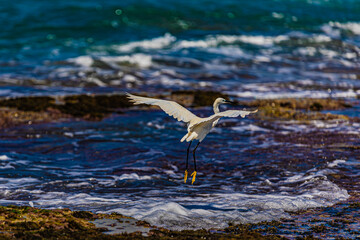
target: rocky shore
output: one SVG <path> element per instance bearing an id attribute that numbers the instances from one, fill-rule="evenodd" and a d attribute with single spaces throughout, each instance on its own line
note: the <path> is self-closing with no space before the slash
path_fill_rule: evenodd
<path id="1" fill-rule="evenodd" d="M 41 123 L 55 121 L 62 121 L 68 119 L 80 118 L 90 120 L 99 120 L 112 113 L 121 113 L 127 109 L 134 107 L 127 99 L 124 93 L 120 94 L 102 95 L 84 95 L 62 96 L 53 97 L 49 96 L 45 97 L 41 96 L 10 98 L 6 98 L 0 99 L 0 129 L 26 124 Z M 351 103 L 337 99 L 267 99 L 261 100 L 242 101 L 237 103 L 240 107 L 253 109 L 258 108 L 259 112 L 255 117 L 263 121 L 288 120 L 306 121 L 311 120 L 335 120 L 333 119 L 359 121 L 359 119 L 351 118 L 345 115 L 341 115 L 319 112 L 326 110 L 339 110 L 352 107 Z M 198 107 L 211 106 L 217 97 L 221 97 L 230 98 L 226 94 L 210 91 L 177 91 L 162 95 L 149 96 L 176 101 L 186 107 Z M 151 108 L 147 106 L 141 106 L 145 108 Z M 144 97 L 148 94 L 142 94 Z"/>
<path id="2" fill-rule="evenodd" d="M 294 219 L 282 219 L 278 221 L 264 222 L 253 224 L 230 224 L 226 229 L 192 230 L 174 231 L 153 226 L 144 221 L 139 221 L 116 213 L 108 214 L 97 214 L 87 211 L 72 211 L 69 209 L 42 209 L 26 206 L 4 206 L 0 207 L 0 235 L 1 239 L 322 239 L 332 238 L 341 239 L 353 239 L 360 236 L 359 226 L 360 218 L 360 206 L 359 202 L 360 198 L 360 194 L 353 194 L 347 201 L 339 203 L 330 207 L 317 208 L 291 213 Z M 336 237 L 340 234 L 346 237 Z"/>

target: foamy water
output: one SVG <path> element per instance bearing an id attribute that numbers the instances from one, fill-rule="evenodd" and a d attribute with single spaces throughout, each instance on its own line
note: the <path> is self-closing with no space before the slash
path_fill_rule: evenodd
<path id="1" fill-rule="evenodd" d="M 274 98 L 291 97 L 300 98 L 304 97 L 321 98 L 333 97 L 338 98 L 357 98 L 360 94 L 360 85 L 357 77 L 359 65 L 358 57 L 360 52 L 357 46 L 357 37 L 349 36 L 343 39 L 342 47 L 334 48 L 338 43 L 340 37 L 333 34 L 334 29 L 351 31 L 356 34 L 358 25 L 353 22 L 347 23 L 331 22 L 317 27 L 323 33 L 308 33 L 293 31 L 277 35 L 252 35 L 248 34 L 230 35 L 219 34 L 215 35 L 209 35 L 196 39 L 183 39 L 169 33 L 153 38 L 108 46 L 94 46 L 88 50 L 88 54 L 65 59 L 60 64 L 48 62 L 36 70 L 39 80 L 35 81 L 26 76 L 12 73 L 0 74 L 0 82 L 22 85 L 26 84 L 29 87 L 6 87 L 0 92 L 0 96 L 6 96 L 60 94 L 70 94 L 82 92 L 114 92 L 131 90 L 136 91 L 162 91 L 191 88 L 204 89 L 219 89 L 243 98 Z"/>
<path id="2" fill-rule="evenodd" d="M 274 140 L 273 135 L 278 133 L 271 126 L 265 127 L 250 118 L 232 122 L 231 127 L 218 126 L 200 146 L 198 152 L 198 175 L 195 185 L 183 184 L 183 177 L 187 145 L 179 142 L 184 130 L 183 125 L 165 117 L 162 112 L 144 112 L 134 111 L 124 115 L 113 116 L 99 122 L 76 122 L 51 124 L 15 129 L 11 134 L 1 135 L 0 166 L 3 176 L 0 180 L 1 198 L 0 203 L 5 204 L 34 205 L 35 207 L 80 209 L 107 213 L 116 212 L 149 222 L 154 225 L 175 229 L 224 228 L 230 223 L 251 223 L 290 217 L 289 212 L 330 205 L 347 199 L 349 195 L 347 190 L 327 178 L 334 174 L 351 174 L 359 166 L 346 159 L 324 159 L 318 158 L 310 159 L 301 149 L 308 146 Z M 285 122 L 280 133 L 284 136 L 298 132 L 309 132 L 319 129 L 335 131 L 341 130 L 344 134 L 353 134 L 356 126 L 345 122 L 339 125 L 318 121 L 311 125 L 301 125 Z M 287 149 L 297 154 L 301 164 L 288 164 L 283 161 L 293 161 Z M 211 109 L 205 109 L 194 113 L 206 116 Z M 280 152 L 266 153 L 267 149 L 284 149 Z M 249 154 L 257 150 L 259 154 Z M 167 139 L 159 142 L 155 139 Z"/>

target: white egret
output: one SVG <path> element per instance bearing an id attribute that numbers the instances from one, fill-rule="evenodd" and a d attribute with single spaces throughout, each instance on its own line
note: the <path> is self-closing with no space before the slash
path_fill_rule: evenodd
<path id="1" fill-rule="evenodd" d="M 197 116 L 179 104 L 173 101 L 152 98 L 137 96 L 127 93 L 126 93 L 131 102 L 136 105 L 141 104 L 155 105 L 160 107 L 164 112 L 178 120 L 183 122 L 188 123 L 187 128 L 187 133 L 181 140 L 181 142 L 185 141 L 190 142 L 187 151 L 186 168 L 184 177 L 184 181 L 186 184 L 188 172 L 188 160 L 190 147 L 193 140 L 198 140 L 197 146 L 193 149 L 194 171 L 191 175 L 192 177 L 192 184 L 194 183 L 197 173 L 196 166 L 195 151 L 199 145 L 210 131 L 218 122 L 221 117 L 236 117 L 240 116 L 243 118 L 248 115 L 257 112 L 257 110 L 252 111 L 238 110 L 229 110 L 220 112 L 219 107 L 220 104 L 233 103 L 222 98 L 217 98 L 213 105 L 214 114 L 206 118 L 202 118 Z"/>

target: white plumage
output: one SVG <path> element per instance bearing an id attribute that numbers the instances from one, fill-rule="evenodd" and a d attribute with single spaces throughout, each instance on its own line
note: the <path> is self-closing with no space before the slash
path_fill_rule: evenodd
<path id="1" fill-rule="evenodd" d="M 219 111 L 219 104 L 229 103 L 225 99 L 221 98 L 216 99 L 213 105 L 214 110 L 214 114 L 206 118 L 202 118 L 197 116 L 179 104 L 173 101 L 144 97 L 137 96 L 127 93 L 127 97 L 136 105 L 141 104 L 155 105 L 160 107 L 164 112 L 178 120 L 183 122 L 188 123 L 187 133 L 181 140 L 181 142 L 186 141 L 198 140 L 201 142 L 215 125 L 221 117 L 236 117 L 240 116 L 243 118 L 248 115 L 252 113 L 256 113 L 257 110 L 253 111 L 235 110 L 229 110 L 222 112 Z"/>
<path id="2" fill-rule="evenodd" d="M 182 122 L 188 123 L 187 133 L 181 140 L 181 142 L 185 141 L 190 142 L 187 151 L 186 168 L 184 177 L 184 181 L 186 184 L 188 173 L 188 165 L 189 151 L 191 144 L 194 139 L 199 141 L 193 151 L 194 167 L 194 171 L 191 176 L 192 176 L 192 184 L 194 183 L 196 176 L 197 172 L 196 167 L 195 152 L 197 148 L 200 143 L 207 135 L 210 131 L 217 123 L 221 117 L 236 117 L 240 116 L 243 118 L 248 115 L 252 113 L 256 113 L 257 110 L 253 111 L 235 110 L 229 110 L 222 112 L 219 111 L 219 104 L 231 103 L 223 98 L 217 98 L 213 104 L 214 114 L 206 118 L 202 118 L 197 116 L 179 104 L 173 101 L 156 99 L 152 98 L 137 96 L 127 93 L 127 97 L 136 105 L 141 104 L 155 105 L 158 106 L 165 112 L 179 121 L 184 121 Z"/>

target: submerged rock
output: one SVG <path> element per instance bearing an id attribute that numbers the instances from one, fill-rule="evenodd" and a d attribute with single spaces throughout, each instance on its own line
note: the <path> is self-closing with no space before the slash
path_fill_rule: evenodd
<path id="1" fill-rule="evenodd" d="M 72 211 L 69 209 L 41 209 L 25 206 L 0 206 L 0 238 L 3 239 L 145 239 L 149 238 L 154 239 L 249 239 L 282 239 L 278 236 L 264 236 L 255 230 L 250 229 L 244 225 L 244 227 L 231 228 L 219 231 L 207 230 L 195 230 L 173 231 L 162 228 L 151 226 L 146 222 L 133 219 L 116 213 L 108 214 L 96 214 L 86 211 Z"/>
<path id="2" fill-rule="evenodd" d="M 90 95 L 52 96 L 35 96 L 1 99 L 0 102 L 0 128 L 10 127 L 30 123 L 57 121 L 61 119 L 67 119 L 72 117 L 93 120 L 100 120 L 108 115 L 112 113 L 117 113 L 124 109 L 136 106 L 130 103 L 124 94 L 112 94 L 110 95 Z M 299 121 L 320 120 L 332 120 L 336 119 L 349 120 L 348 116 L 319 112 L 325 110 L 338 110 L 352 107 L 352 105 L 343 100 L 333 99 L 273 99 L 269 100 L 261 100 L 243 101 L 239 102 L 237 108 L 240 106 L 253 109 L 258 108 L 259 112 L 252 117 L 267 121 L 278 120 L 295 120 Z M 174 91 L 165 96 L 158 95 L 149 97 L 173 100 L 186 107 L 198 107 L 211 106 L 217 97 L 229 98 L 229 96 L 220 92 L 212 91 Z M 138 94 L 144 96 L 148 94 Z M 150 108 L 148 105 L 143 107 Z"/>
<path id="3" fill-rule="evenodd" d="M 262 107 L 285 108 L 293 110 L 321 111 L 324 110 L 338 110 L 352 107 L 353 106 L 344 100 L 340 99 L 327 99 L 305 98 L 300 99 L 294 98 L 285 98 L 283 99 L 263 99 L 255 100 L 248 102 L 241 102 L 243 105 L 251 107 Z"/>
<path id="4" fill-rule="evenodd" d="M 337 238 L 345 235 L 351 238 L 356 238 L 360 233 L 356 227 L 359 221 L 359 194 L 355 193 L 346 201 L 339 203 L 330 207 L 325 207 L 303 210 L 289 214 L 294 215 L 294 219 L 282 219 L 278 221 L 262 222 L 251 224 L 235 224 L 229 223 L 229 226 L 223 229 L 208 229 L 175 231 L 151 226 L 146 221 L 139 221 L 116 213 L 108 214 L 96 214 L 86 211 L 72 211 L 69 209 L 41 209 L 25 206 L 0 206 L 0 238 L 3 239 L 255 239 L 295 239 Z"/>
<path id="5" fill-rule="evenodd" d="M 42 123 L 61 120 L 69 119 L 71 116 L 67 114 L 61 113 L 60 111 L 53 109 L 49 109 L 46 111 L 37 112 L 33 111 L 25 111 L 12 108 L 0 108 L 0 129 L 3 129 L 23 125 L 30 125 L 38 123 Z"/>
<path id="6" fill-rule="evenodd" d="M 254 115 L 254 116 L 263 120 L 267 119 L 268 120 L 294 120 L 298 121 L 321 120 L 327 121 L 328 120 L 333 120 L 337 119 L 342 120 L 347 120 L 351 119 L 348 116 L 321 112 L 319 111 L 330 110 L 340 110 L 353 107 L 352 105 L 343 100 L 339 99 L 305 99 L 267 99 L 255 100 L 248 102 L 240 102 L 240 104 L 249 107 L 257 107 L 259 110 L 258 114 Z"/>
<path id="7" fill-rule="evenodd" d="M 5 99 L 0 100 L 0 106 L 18 110 L 22 112 L 30 112 L 34 115 L 39 112 L 47 113 L 56 112 L 63 114 L 63 116 L 67 116 L 80 117 L 90 119 L 101 119 L 107 114 L 118 111 L 117 109 L 130 107 L 132 104 L 128 102 L 127 98 L 123 95 L 72 95 L 74 96 L 56 97 L 24 97 Z"/>

